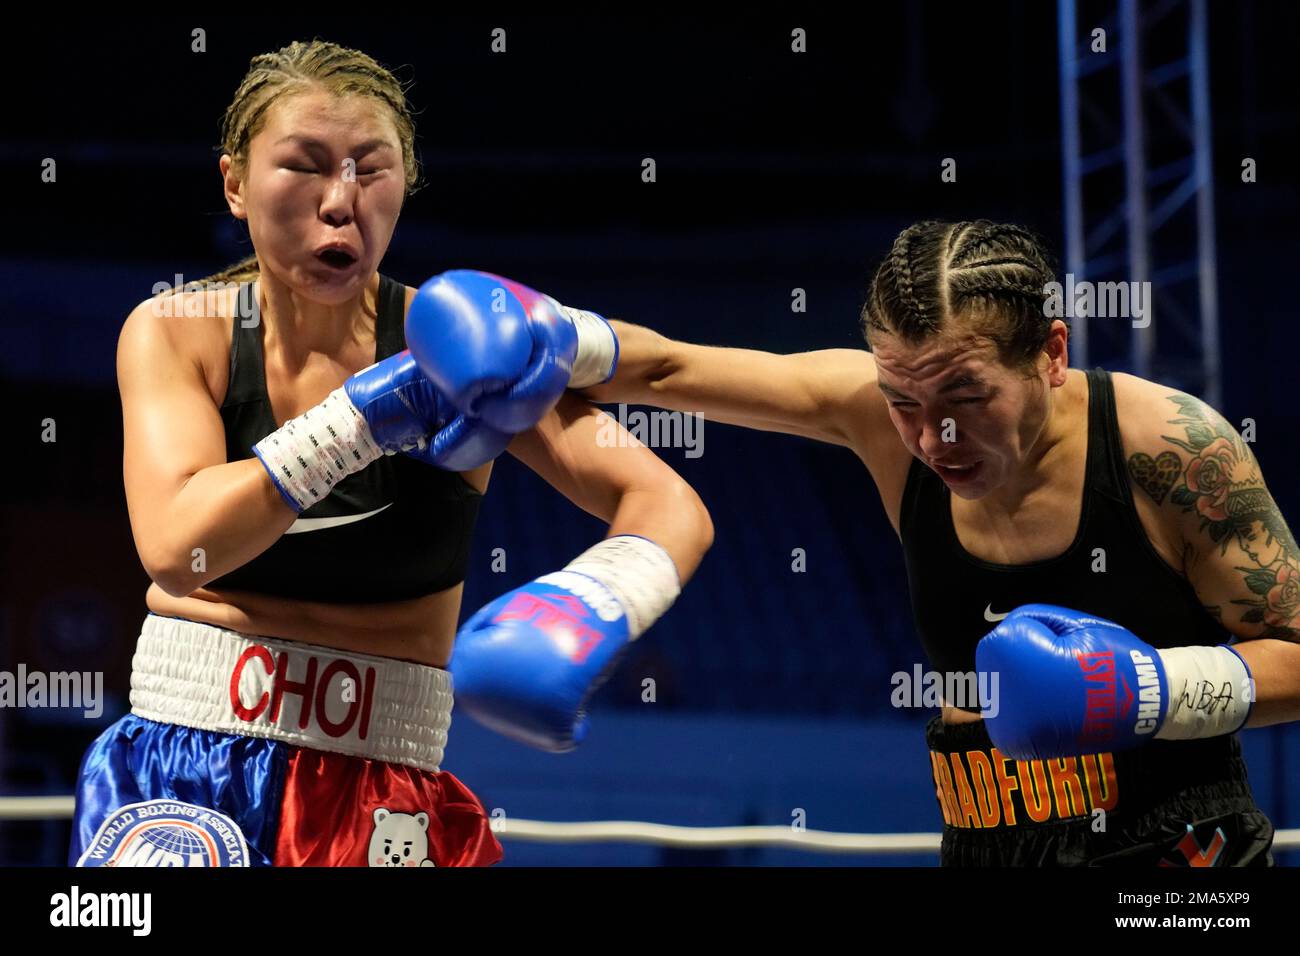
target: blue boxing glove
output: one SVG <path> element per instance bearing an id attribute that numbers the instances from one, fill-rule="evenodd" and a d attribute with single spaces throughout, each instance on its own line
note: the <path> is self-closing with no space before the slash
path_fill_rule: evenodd
<path id="1" fill-rule="evenodd" d="M 401 452 L 443 469 L 462 471 L 477 467 L 498 456 L 513 437 L 462 416 L 437 392 L 406 349 L 355 374 L 319 404 L 257 442 L 253 449 L 286 503 L 299 512 L 323 499 L 345 476 L 358 472 L 383 455 Z"/>
<path id="2" fill-rule="evenodd" d="M 375 443 L 386 453 L 403 452 L 414 458 L 447 470 L 464 471 L 477 467 L 499 456 L 513 437 L 479 422 L 470 421 L 447 402 L 420 369 L 408 348 L 355 374 L 344 383 L 344 391 L 365 419 Z"/>
<path id="3" fill-rule="evenodd" d="M 993 743 L 1004 754 L 1015 759 L 1040 759 L 1135 747 L 1152 739 L 1188 739 L 1233 733 L 1246 723 L 1254 696 L 1249 669 L 1239 655 L 1229 647 L 1178 647 L 1158 650 L 1114 622 L 1053 605 L 1033 604 L 1017 608 L 980 641 L 976 651 L 977 671 L 996 676 L 997 699 L 984 702 L 983 717 Z"/>
<path id="4" fill-rule="evenodd" d="M 457 707 L 488 727 L 527 744 L 556 753 L 574 749 L 587 735 L 586 701 L 605 680 L 628 645 L 627 619 L 615 600 L 595 582 L 589 580 L 565 588 L 540 578 L 504 595 L 478 611 L 459 631 L 451 663 Z M 614 613 L 601 616 L 600 607 L 614 605 Z"/>
<path id="5" fill-rule="evenodd" d="M 595 314 L 563 307 L 552 298 L 506 278 L 475 270 L 453 270 L 432 278 L 420 287 L 406 318 L 406 335 L 413 354 L 431 380 L 456 408 L 498 430 L 513 434 L 531 428 L 551 409 L 566 388 L 594 384 L 612 376 L 617 356 L 617 342 L 607 322 Z"/>
<path id="6" fill-rule="evenodd" d="M 457 708 L 486 726 L 517 741 L 552 753 L 573 750 L 588 734 L 586 703 L 608 677 L 629 645 L 670 605 L 681 589 L 672 559 L 657 544 L 636 536 L 616 536 L 594 546 L 561 571 L 546 575 L 498 598 L 473 615 L 459 631 L 450 665 Z"/>

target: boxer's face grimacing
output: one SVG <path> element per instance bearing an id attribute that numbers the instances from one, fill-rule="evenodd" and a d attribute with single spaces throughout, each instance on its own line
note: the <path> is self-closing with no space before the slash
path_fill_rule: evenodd
<path id="1" fill-rule="evenodd" d="M 377 268 L 388 246 L 404 200 L 404 171 L 399 136 L 386 108 L 363 96 L 337 97 L 325 91 L 311 91 L 280 98 L 269 108 L 266 124 L 249 143 L 247 172 L 240 187 L 250 235 L 261 262 L 298 293 L 321 304 L 339 304 L 357 296 Z"/>
<path id="2" fill-rule="evenodd" d="M 890 334 L 873 335 L 872 343 L 877 365 L 879 386 L 889 405 L 891 418 L 906 448 L 941 477 L 955 495 L 976 500 L 1003 486 L 1025 464 L 1048 419 L 1050 387 L 1045 373 L 1032 373 L 1002 365 L 994 342 L 968 331 L 942 332 L 920 343 L 910 343 Z"/>

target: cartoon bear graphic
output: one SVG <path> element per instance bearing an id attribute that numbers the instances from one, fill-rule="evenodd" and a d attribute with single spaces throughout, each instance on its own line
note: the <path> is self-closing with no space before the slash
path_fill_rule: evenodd
<path id="1" fill-rule="evenodd" d="M 370 840 L 367 860 L 370 867 L 435 867 L 435 863 L 428 858 L 428 841 L 426 833 L 429 822 L 429 814 L 422 812 L 411 814 L 391 811 L 387 808 L 379 807 L 372 812 L 375 827 Z"/>

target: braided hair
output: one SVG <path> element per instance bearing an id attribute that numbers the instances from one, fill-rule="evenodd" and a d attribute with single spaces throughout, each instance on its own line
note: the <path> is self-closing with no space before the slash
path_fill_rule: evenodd
<path id="1" fill-rule="evenodd" d="M 890 333 L 914 344 L 931 337 L 957 319 L 971 319 L 975 330 L 995 342 L 1002 363 L 1017 368 L 1031 364 L 1044 346 L 1053 320 L 1046 315 L 1047 284 L 1054 281 L 1055 271 L 1044 240 L 1030 230 L 1017 225 L 980 220 L 953 223 L 927 219 L 902 231 L 875 273 L 861 319 L 863 333 L 869 343 L 872 332 Z"/>

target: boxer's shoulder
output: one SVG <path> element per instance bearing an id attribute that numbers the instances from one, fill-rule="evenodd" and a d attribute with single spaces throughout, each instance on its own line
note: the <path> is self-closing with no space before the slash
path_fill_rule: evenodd
<path id="1" fill-rule="evenodd" d="M 1214 408 L 1197 397 L 1174 388 L 1124 373 L 1112 373 L 1118 422 L 1125 453 L 1131 457 L 1141 454 L 1155 456 L 1168 453 L 1167 463 L 1171 466 L 1174 456 L 1185 463 L 1217 439 L 1233 443 L 1241 442 L 1237 430 Z"/>
<path id="2" fill-rule="evenodd" d="M 1164 413 L 1174 407 L 1169 403 L 1168 396 L 1181 393 L 1165 385 L 1124 372 L 1112 372 L 1111 375 L 1121 426 L 1159 420 Z"/>
<path id="3" fill-rule="evenodd" d="M 201 376 L 208 390 L 219 404 L 227 386 L 236 292 L 232 290 L 216 291 L 168 291 L 153 296 L 139 303 L 128 315 L 119 334 L 118 361 L 119 376 L 130 373 L 132 366 L 148 365 L 157 370 L 167 367 L 192 370 Z"/>
<path id="4" fill-rule="evenodd" d="M 817 358 L 819 375 L 826 391 L 832 398 L 826 403 L 840 421 L 852 447 L 861 454 L 868 449 L 873 450 L 884 438 L 890 447 L 901 445 L 890 420 L 888 403 L 880 388 L 875 356 L 862 349 L 830 349 L 808 354 Z"/>

